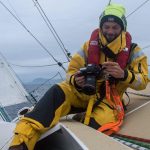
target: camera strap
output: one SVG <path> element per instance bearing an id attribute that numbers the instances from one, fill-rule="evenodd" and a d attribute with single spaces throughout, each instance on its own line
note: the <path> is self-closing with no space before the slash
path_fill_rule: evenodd
<path id="1" fill-rule="evenodd" d="M 91 96 L 88 104 L 87 110 L 85 115 L 84 124 L 87 125 L 89 124 L 92 111 L 93 107 L 96 97 L 95 93 L 94 95 Z"/>
<path id="2" fill-rule="evenodd" d="M 105 96 L 104 92 L 105 94 L 105 81 L 104 81 L 101 86 L 100 90 L 101 94 L 100 92 L 100 98 L 97 98 L 99 97 L 95 94 L 96 95 L 91 95 L 90 100 L 88 104 L 88 105 L 85 117 L 84 122 L 85 125 L 88 125 L 90 121 L 91 114 L 94 108 L 101 103 Z M 97 100 L 96 102 L 94 101 Z"/>
<path id="3" fill-rule="evenodd" d="M 106 80 L 106 98 L 109 103 L 111 106 L 112 107 L 113 107 L 115 112 L 117 115 L 117 121 L 113 123 L 107 123 L 101 126 L 98 130 L 99 131 L 104 133 L 108 135 L 110 135 L 115 132 L 119 131 L 121 124 L 122 126 L 124 115 L 124 109 L 122 103 L 122 102 L 116 88 L 115 83 L 111 84 L 110 85 L 109 80 Z M 112 96 L 112 100 L 111 98 Z"/>

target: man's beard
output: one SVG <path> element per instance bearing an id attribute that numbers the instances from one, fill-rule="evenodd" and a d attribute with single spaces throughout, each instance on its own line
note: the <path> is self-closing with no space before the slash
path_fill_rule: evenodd
<path id="1" fill-rule="evenodd" d="M 103 34 L 107 41 L 109 43 L 116 39 L 118 36 L 118 35 L 113 34 L 109 34 L 105 33 Z"/>

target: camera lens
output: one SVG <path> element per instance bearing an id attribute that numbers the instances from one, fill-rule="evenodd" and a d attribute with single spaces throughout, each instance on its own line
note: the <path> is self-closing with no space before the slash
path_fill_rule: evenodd
<path id="1" fill-rule="evenodd" d="M 95 76 L 92 76 L 90 75 L 86 77 L 86 79 L 85 83 L 86 83 L 83 88 L 83 92 L 88 95 L 92 95 L 95 94 L 96 90 L 96 80 Z"/>

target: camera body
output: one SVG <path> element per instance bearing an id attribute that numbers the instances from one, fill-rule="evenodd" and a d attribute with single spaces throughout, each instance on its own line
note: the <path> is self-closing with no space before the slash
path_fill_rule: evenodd
<path id="1" fill-rule="evenodd" d="M 87 67 L 81 68 L 80 70 L 80 74 L 81 76 L 85 76 L 85 84 L 83 88 L 82 89 L 83 92 L 88 95 L 92 95 L 96 93 L 96 81 L 98 77 L 102 74 L 102 70 L 103 70 L 101 65 L 89 64 L 88 63 Z"/>

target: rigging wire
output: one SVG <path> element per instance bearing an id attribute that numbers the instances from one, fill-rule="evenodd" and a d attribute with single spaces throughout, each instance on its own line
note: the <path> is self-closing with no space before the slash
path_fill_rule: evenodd
<path id="1" fill-rule="evenodd" d="M 21 23 L 22 22 L 23 24 L 23 22 L 14 8 L 9 0 L 7 0 L 8 3 L 13 11 L 15 15 L 18 19 L 18 21 L 19 19 Z"/>
<path id="2" fill-rule="evenodd" d="M 63 51 L 68 61 L 69 61 L 69 59 L 66 54 L 62 46 L 56 36 L 54 32 L 50 27 L 48 23 L 43 15 L 41 11 L 37 5 L 34 1 L 35 0 L 32 0 L 40 14 L 47 26 L 54 37 L 60 47 Z"/>
<path id="3" fill-rule="evenodd" d="M 68 61 L 70 61 L 69 58 L 71 58 L 71 53 L 68 52 L 64 45 L 62 41 L 58 35 L 56 31 L 53 26 L 44 12 L 42 8 L 38 2 L 37 2 L 41 9 L 41 10 L 37 7 L 36 3 L 32 0 L 37 8 L 42 17 L 46 23 L 49 29 L 53 35 L 56 40 L 58 44 L 61 48 L 63 51 L 63 48 L 66 52 L 66 53 L 64 51 L 64 53 L 66 56 Z M 16 17 L 19 18 L 17 19 L 21 21 L 19 22 L 22 22 L 23 25 L 23 22 L 16 11 L 12 5 L 9 0 L 7 0 Z M 43 11 L 44 16 L 42 14 Z M 48 19 L 45 19 L 46 17 Z M 48 22 L 45 21 L 48 20 Z M 43 17 L 45 16 L 45 18 Z M 48 25 L 50 24 L 50 26 Z M 51 28 L 49 27 L 51 26 Z M 49 24 L 48 23 L 49 21 Z M 67 55 L 66 54 L 67 52 Z"/>
<path id="4" fill-rule="evenodd" d="M 147 0 L 145 1 L 133 11 L 129 14 L 125 17 L 127 18 L 137 11 L 139 9 L 146 4 L 149 0 Z"/>
<path id="5" fill-rule="evenodd" d="M 54 66 L 59 64 L 55 64 L 45 65 L 28 65 L 30 66 L 26 65 L 22 65 L 14 64 L 9 62 L 9 64 L 14 66 L 21 67 L 32 67 L 30 68 L 39 67 L 49 67 Z M 144 46 L 142 49 L 142 50 L 145 49 L 150 48 L 150 45 L 146 45 L 148 46 Z M 63 63 L 61 64 L 68 63 L 68 61 L 66 62 L 61 62 Z M 148 66 L 150 66 L 149 64 Z"/>
<path id="6" fill-rule="evenodd" d="M 150 45 L 148 45 L 144 47 L 141 49 L 146 49 L 150 47 Z"/>
<path id="7" fill-rule="evenodd" d="M 46 84 L 46 83 L 54 78 L 58 75 L 60 75 L 60 73 L 58 71 L 57 74 L 56 74 L 52 77 L 49 79 L 45 81 L 33 90 L 30 92 L 28 93 L 30 94 L 36 91 L 41 87 Z"/>
<path id="8" fill-rule="evenodd" d="M 66 70 L 62 63 L 57 60 L 48 50 L 41 42 L 37 39 L 25 25 L 16 17 L 14 13 L 12 13 L 8 7 L 1 1 L 0 0 L 0 4 L 14 17 L 26 31 L 35 39 L 38 44 L 42 47 L 44 51 L 48 53 L 57 64 L 61 67 L 62 67 L 62 68 L 66 73 Z"/>
<path id="9" fill-rule="evenodd" d="M 44 46 L 34 35 L 30 32 L 22 22 L 18 15 L 16 17 L 1 1 L 0 0 L 1 5 L 6 8 L 8 12 L 9 11 L 10 14 L 24 27 L 27 31 L 40 45 L 54 60 L 55 61 L 57 62 L 57 66 L 58 65 L 64 69 L 66 72 L 66 70 L 62 65 L 62 63 L 57 61 L 54 57 Z M 36 2 L 36 4 L 38 4 L 45 17 L 46 19 L 47 17 L 47 20 L 52 27 L 54 31 L 60 40 L 62 42 L 54 28 L 44 12 L 42 8 L 38 2 L 39 1 L 35 0 Z M 150 0 L 147 0 L 139 6 L 136 10 L 128 15 L 127 17 L 134 13 L 134 12 L 143 6 L 143 5 L 149 1 Z M 111 1 L 112 0 L 109 0 L 109 5 Z M 63 42 L 62 45 L 64 46 Z M 65 46 L 64 49 L 66 49 Z M 34 0 L 33 2 L 35 3 Z M 13 9 L 15 12 L 14 8 Z"/>
<path id="10" fill-rule="evenodd" d="M 150 46 L 150 45 L 148 45 L 144 47 L 143 46 L 142 50 L 145 49 L 149 48 Z M 150 66 L 149 64 L 148 66 Z"/>
<path id="11" fill-rule="evenodd" d="M 63 82 L 63 80 L 64 80 L 60 72 L 58 72 L 59 75 Z"/>
<path id="12" fill-rule="evenodd" d="M 108 7 L 110 5 L 111 1 L 112 0 L 109 0 Z"/>
<path id="13" fill-rule="evenodd" d="M 49 67 L 54 66 L 59 64 L 54 63 L 56 64 L 44 65 L 28 65 L 30 66 L 26 65 L 22 65 L 14 64 L 9 62 L 9 64 L 14 66 L 21 67 L 27 67 L 31 68 L 38 67 Z M 62 62 L 62 64 L 67 63 L 68 63 L 68 61 L 66 62 Z"/>
<path id="14" fill-rule="evenodd" d="M 41 6 L 38 1 L 39 0 L 32 0 L 40 14 L 47 26 L 57 42 L 60 47 L 65 55 L 68 61 L 70 61 L 71 55 L 69 51 L 68 53 L 68 51 L 65 47 L 65 46 L 60 37 L 54 28 L 54 27 L 49 19 Z"/>

